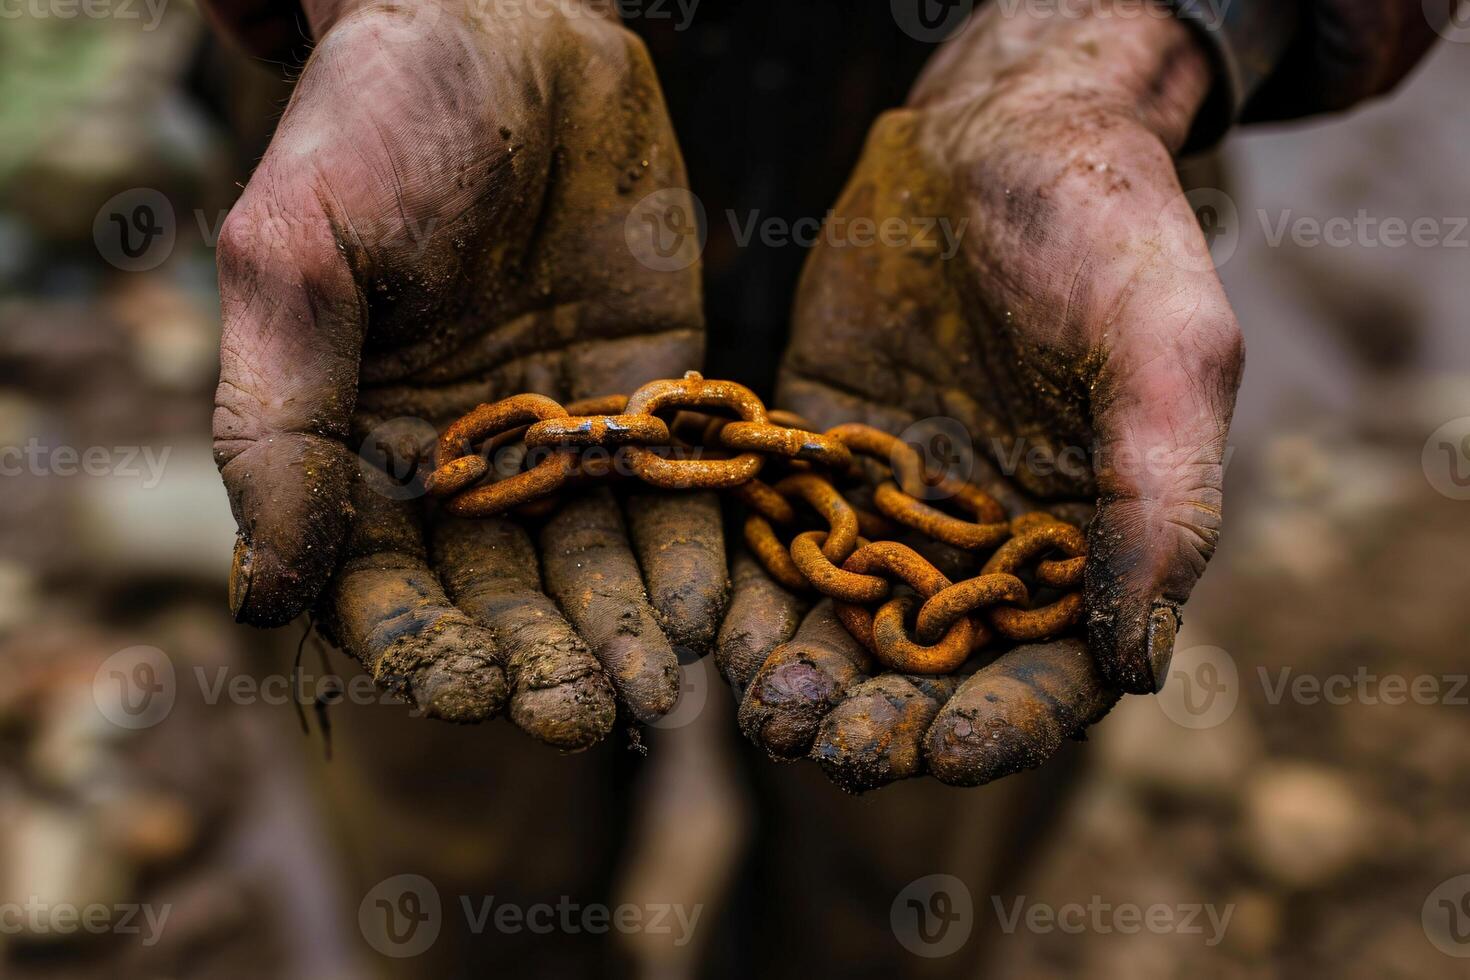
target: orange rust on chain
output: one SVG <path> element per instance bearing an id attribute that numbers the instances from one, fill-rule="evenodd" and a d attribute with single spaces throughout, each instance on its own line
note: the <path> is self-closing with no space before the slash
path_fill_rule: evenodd
<path id="1" fill-rule="evenodd" d="M 653 414 L 669 408 L 692 409 L 716 408 L 735 413 L 743 421 L 765 423 L 765 406 L 749 388 L 730 381 L 708 381 L 692 370 L 681 379 L 649 382 L 631 395 L 625 408 L 626 415 Z M 646 482 L 664 489 L 728 489 L 752 479 L 760 470 L 765 458 L 758 453 L 748 452 L 727 460 L 701 459 L 665 459 L 652 449 L 631 445 L 626 455 L 632 472 Z"/>
<path id="2" fill-rule="evenodd" d="M 669 442 L 670 434 L 666 423 L 655 416 L 645 415 L 618 414 L 604 415 L 572 416 L 545 420 L 530 426 L 523 437 L 528 447 L 555 445 L 608 447 L 635 444 L 656 444 Z"/>
<path id="3" fill-rule="evenodd" d="M 899 596 L 883 604 L 874 615 L 872 630 L 875 657 L 891 669 L 906 673 L 921 674 L 944 674 L 956 671 L 979 645 L 976 641 L 975 628 L 970 619 L 965 617 L 957 619 L 937 643 L 925 645 L 914 642 L 906 633 L 904 621 L 914 603 L 913 597 Z"/>
<path id="4" fill-rule="evenodd" d="M 787 497 L 798 496 L 819 513 L 828 524 L 830 533 L 822 547 L 823 552 L 833 563 L 844 561 L 855 549 L 859 529 L 856 513 L 830 482 L 814 474 L 801 473 L 785 477 L 775 485 L 775 491 Z"/>
<path id="5" fill-rule="evenodd" d="M 1042 561 L 1037 566 L 1036 579 L 1039 583 L 1058 589 L 1075 587 L 1081 584 L 1086 562 L 1085 555 L 1067 559 Z M 1011 534 L 1017 536 L 1034 527 L 1055 523 L 1067 524 L 1046 511 L 1034 511 L 1016 516 L 1011 522 Z"/>
<path id="6" fill-rule="evenodd" d="M 654 381 L 643 385 L 630 396 L 624 410 L 626 414 L 654 414 L 669 408 L 694 409 L 717 408 L 732 412 L 746 422 L 763 422 L 767 420 L 764 404 L 749 388 L 734 382 L 718 380 L 706 380 L 697 372 L 689 371 L 682 379 Z"/>
<path id="7" fill-rule="evenodd" d="M 1034 563 L 1034 579 L 1040 586 L 1067 590 L 1081 583 L 1086 561 L 1086 540 L 1078 529 L 1040 510 L 1008 520 L 1003 507 L 979 486 L 927 469 L 917 449 L 881 429 L 854 423 L 818 432 L 810 422 L 790 412 L 769 411 L 747 387 L 688 373 L 683 379 L 652 382 L 627 397 L 612 395 L 561 405 L 543 396 L 525 395 L 478 407 L 444 431 L 439 442 L 438 467 L 425 484 L 451 514 L 480 517 L 511 510 L 523 517 L 543 517 L 556 510 L 563 489 L 631 474 L 657 487 L 725 489 L 751 511 L 743 531 L 748 545 L 776 582 L 793 591 L 814 591 L 832 597 L 843 625 L 890 668 L 911 673 L 950 673 L 992 637 L 987 622 L 1013 641 L 1043 640 L 1074 625 L 1082 614 L 1083 597 L 1074 591 L 1036 610 L 1017 571 Z M 995 550 L 978 576 L 955 584 L 915 551 L 892 540 L 863 540 L 894 537 L 906 527 L 965 551 Z M 508 444 L 522 457 L 549 450 L 545 460 L 506 479 L 482 485 L 493 451 Z M 872 513 L 862 492 L 855 508 L 831 480 L 866 480 L 869 469 L 858 465 L 855 456 L 872 458 L 893 476 L 873 489 Z M 798 526 L 797 497 L 819 514 L 829 529 L 800 532 L 786 546 L 775 528 Z M 910 635 L 907 624 L 917 599 L 906 596 L 890 598 L 892 581 L 904 582 L 922 598 Z M 756 478 L 767 458 L 778 461 L 786 475 L 772 486 Z M 932 505 L 936 496 L 974 517 L 969 521 Z"/>
<path id="8" fill-rule="evenodd" d="M 746 519 L 743 530 L 743 536 L 746 544 L 772 578 L 791 591 L 802 592 L 808 590 L 808 583 L 785 546 L 781 543 L 769 521 L 757 514 L 751 514 Z"/>
<path id="9" fill-rule="evenodd" d="M 1045 606 L 1035 609 L 1021 609 L 1010 607 L 998 607 L 990 611 L 989 618 L 996 631 L 1010 639 L 1019 642 L 1034 642 L 1054 637 L 1077 623 L 1084 609 L 1083 595 L 1079 592 L 1072 592 Z"/>
<path id="10" fill-rule="evenodd" d="M 434 496 L 450 496 L 482 479 L 489 471 L 489 464 L 483 457 L 476 455 L 469 455 L 452 460 L 440 466 L 427 477 L 424 484 L 425 492 Z"/>
<path id="11" fill-rule="evenodd" d="M 664 489 L 676 490 L 697 489 L 730 489 L 750 480 L 759 472 L 764 460 L 759 454 L 747 453 L 731 459 L 667 459 L 651 449 L 637 446 L 628 446 L 627 462 L 633 474 L 649 484 Z"/>
<path id="12" fill-rule="evenodd" d="M 922 496 L 926 485 L 924 480 L 925 472 L 922 459 L 913 448 L 896 437 L 880 429 L 861 423 L 846 423 L 827 430 L 825 434 L 843 442 L 853 454 L 860 455 L 876 460 L 891 469 L 899 486 L 912 495 Z"/>
<path id="13" fill-rule="evenodd" d="M 1080 531 L 1071 525 L 1054 519 L 1049 522 L 1030 526 L 1000 546 L 985 563 L 981 573 L 1001 572 L 1013 574 L 1028 561 L 1052 550 L 1059 550 L 1073 558 L 1086 556 L 1086 542 Z"/>
<path id="14" fill-rule="evenodd" d="M 897 542 L 881 541 L 870 543 L 853 552 L 842 565 L 842 570 L 866 575 L 879 574 L 902 581 L 926 599 L 952 585 L 951 581 L 933 565 L 912 549 Z M 839 619 L 850 634 L 877 656 L 873 634 L 873 614 L 868 610 L 854 603 L 838 602 L 834 607 Z"/>
<path id="15" fill-rule="evenodd" d="M 1044 560 L 1038 564 L 1035 576 L 1038 583 L 1054 588 L 1061 589 L 1077 587 L 1082 584 L 1086 561 L 1085 555 L 1063 560 Z"/>
<path id="16" fill-rule="evenodd" d="M 574 457 L 566 451 L 557 450 L 529 470 L 490 484 L 465 491 L 447 501 L 444 508 L 452 515 L 465 518 L 493 516 L 555 493 L 567 482 L 574 465 Z"/>
<path id="17" fill-rule="evenodd" d="M 926 598 L 951 585 L 951 581 L 931 563 L 911 548 L 898 542 L 888 541 L 872 542 L 853 552 L 844 562 L 842 567 L 848 571 L 864 574 L 886 573 L 886 577 L 894 578 L 905 583 Z"/>
<path id="18" fill-rule="evenodd" d="M 752 451 L 806 461 L 836 470 L 845 470 L 851 465 L 851 454 L 846 445 L 837 438 L 812 432 L 789 428 L 769 423 L 743 422 L 728 422 L 718 432 L 718 437 L 725 446 L 740 451 Z"/>
<path id="19" fill-rule="evenodd" d="M 891 590 L 889 582 L 882 577 L 851 572 L 839 568 L 823 553 L 821 546 L 829 537 L 826 531 L 808 531 L 796 535 L 790 547 L 790 558 L 800 573 L 818 592 L 843 602 L 854 603 L 873 603 L 885 599 Z"/>
<path id="20" fill-rule="evenodd" d="M 792 504 L 772 487 L 757 478 L 753 479 L 733 489 L 731 493 L 751 510 L 775 524 L 788 525 L 795 523 L 797 516 Z"/>
<path id="21" fill-rule="evenodd" d="M 564 406 L 567 416 L 621 415 L 627 402 L 627 395 L 614 394 L 581 399 L 569 402 Z M 486 443 L 486 450 L 489 454 L 506 445 L 522 440 L 531 425 L 527 424 L 510 429 L 492 436 Z"/>
<path id="22" fill-rule="evenodd" d="M 1086 540 L 1077 528 L 1054 518 L 1046 522 L 1034 518 L 1023 524 L 1021 533 L 1004 544 L 993 554 L 982 569 L 982 575 L 998 573 L 1013 574 L 1028 561 L 1052 550 L 1059 550 L 1075 559 L 1086 555 Z M 1003 635 L 1016 641 L 1034 641 L 1054 636 L 1077 622 L 1083 610 L 1083 600 L 1080 593 L 1069 593 L 1052 603 L 1036 609 L 1005 607 L 990 610 L 990 623 Z"/>
<path id="23" fill-rule="evenodd" d="M 1014 575 L 1006 573 L 984 574 L 956 583 L 928 598 L 920 608 L 917 618 L 915 634 L 920 641 L 931 642 L 941 636 L 956 622 L 979 610 L 1004 603 L 1023 606 L 1029 602 L 1029 594 L 1023 582 Z"/>
<path id="24" fill-rule="evenodd" d="M 548 418 L 566 417 L 567 411 L 553 399 L 537 394 L 522 394 L 493 403 L 480 405 L 447 427 L 438 440 L 436 463 L 440 466 L 472 453 L 475 445 L 502 432 Z"/>
<path id="25" fill-rule="evenodd" d="M 974 550 L 994 548 L 1010 537 L 1010 525 L 1002 518 L 992 522 L 979 523 L 968 521 L 946 514 L 899 489 L 893 481 L 884 481 L 874 491 L 874 504 L 884 516 L 915 529 L 939 541 L 961 549 Z M 985 504 L 995 502 L 982 492 L 978 492 L 955 497 L 956 502 L 969 509 L 982 521 L 994 512 Z"/>

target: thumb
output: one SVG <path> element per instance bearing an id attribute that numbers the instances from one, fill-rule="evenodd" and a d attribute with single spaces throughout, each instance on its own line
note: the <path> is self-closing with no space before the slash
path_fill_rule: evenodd
<path id="1" fill-rule="evenodd" d="M 1243 344 L 1236 320 L 1212 271 L 1198 275 L 1166 277 L 1165 291 L 1137 292 L 1116 322 L 1115 341 L 1094 388 L 1093 426 L 1097 439 L 1094 461 L 1099 493 L 1098 511 L 1089 531 L 1089 559 L 1085 576 L 1089 642 L 1102 674 L 1112 684 L 1134 694 L 1158 691 L 1166 679 L 1181 609 L 1213 553 L 1221 525 L 1222 483 L 1227 434 L 1243 365 Z"/>
<path id="2" fill-rule="evenodd" d="M 222 308 L 221 372 L 213 421 L 214 450 L 239 529 L 230 581 L 229 602 L 237 620 L 260 626 L 283 625 L 312 604 L 332 572 L 351 517 L 350 494 L 358 463 L 344 443 L 356 396 L 364 319 L 363 305 L 331 222 L 306 174 L 273 146 L 222 228 L 217 252 Z"/>

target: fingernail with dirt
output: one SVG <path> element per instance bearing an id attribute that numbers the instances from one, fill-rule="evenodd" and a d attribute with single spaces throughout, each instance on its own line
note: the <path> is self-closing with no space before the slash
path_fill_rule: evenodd
<path id="1" fill-rule="evenodd" d="M 1178 618 L 1173 608 L 1169 606 L 1156 604 L 1151 612 L 1147 632 L 1147 655 L 1152 675 L 1155 694 L 1162 689 L 1167 680 L 1169 667 L 1171 663 L 1178 626 Z"/>
<path id="2" fill-rule="evenodd" d="M 253 563 L 253 552 L 242 535 L 237 534 L 228 585 L 228 598 L 231 614 L 236 621 L 240 621 L 241 613 L 249 596 Z"/>

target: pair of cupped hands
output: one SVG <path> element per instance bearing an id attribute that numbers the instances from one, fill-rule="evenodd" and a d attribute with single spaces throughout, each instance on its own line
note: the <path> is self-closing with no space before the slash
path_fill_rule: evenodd
<path id="1" fill-rule="evenodd" d="M 897 433 L 921 418 L 955 419 L 970 435 L 980 466 L 1009 488 L 1011 506 L 1092 505 L 1081 639 L 1009 650 L 985 688 L 935 714 L 960 678 L 866 677 L 864 656 L 830 609 L 785 593 L 724 534 L 716 495 L 602 489 L 574 496 L 547 521 L 461 520 L 372 476 L 358 452 L 404 417 L 440 428 L 478 404 L 529 391 L 566 401 L 617 393 L 703 365 L 703 318 L 698 262 L 670 260 L 668 229 L 642 219 L 689 200 L 683 164 L 645 48 L 614 19 L 571 3 L 507 10 L 426 0 L 413 8 L 334 4 L 310 17 L 318 40 L 268 150 L 224 226 L 218 250 L 224 334 L 214 431 L 217 458 L 239 526 L 229 599 L 239 621 L 271 627 L 307 611 L 349 654 L 432 718 L 475 723 L 499 714 L 558 749 L 583 749 L 609 734 L 619 711 L 653 722 L 679 700 L 680 658 L 711 653 L 739 698 L 743 731 L 775 757 L 813 756 L 850 789 L 924 772 L 970 784 L 1037 762 L 1107 712 L 1121 692 L 1154 692 L 1166 677 L 1182 605 L 1214 548 L 1220 524 L 1222 458 L 1242 362 L 1241 337 L 1175 173 L 1174 158 L 1211 83 L 1205 53 L 1181 23 L 1155 17 L 1102 21 L 985 9 L 934 55 L 905 106 L 880 116 L 833 216 L 959 230 L 957 253 L 921 232 L 897 242 L 823 236 L 806 261 L 774 403 L 825 427 L 859 420 Z"/>

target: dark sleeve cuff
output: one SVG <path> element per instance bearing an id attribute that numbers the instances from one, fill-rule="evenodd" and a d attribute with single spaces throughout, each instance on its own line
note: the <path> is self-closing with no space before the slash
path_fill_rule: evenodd
<path id="1" fill-rule="evenodd" d="M 1217 144 L 1242 115 L 1248 102 L 1278 67 L 1301 27 L 1301 2 L 1297 0 L 1169 0 L 1177 16 L 1189 25 L 1208 51 L 1214 67 L 1215 81 L 1209 96 L 1197 117 L 1182 152 L 1186 154 L 1208 150 Z"/>

